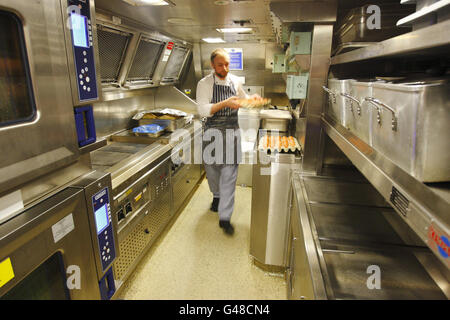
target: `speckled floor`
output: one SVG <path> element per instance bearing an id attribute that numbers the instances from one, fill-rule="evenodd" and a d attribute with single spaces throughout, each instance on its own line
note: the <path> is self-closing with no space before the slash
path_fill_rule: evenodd
<path id="1" fill-rule="evenodd" d="M 167 300 L 178 299 L 211 299 L 215 300 L 242 299 L 286 299 L 286 285 L 284 277 L 267 273 L 256 267 L 252 262 L 249 252 L 251 209 L 251 188 L 237 186 L 235 208 L 231 221 L 235 228 L 235 233 L 232 237 L 225 235 L 218 225 L 218 214 L 209 211 L 211 196 L 206 179 L 204 179 L 186 207 L 173 224 L 155 243 L 131 276 L 127 280 L 117 298 L 122 299 L 163 299 Z"/>

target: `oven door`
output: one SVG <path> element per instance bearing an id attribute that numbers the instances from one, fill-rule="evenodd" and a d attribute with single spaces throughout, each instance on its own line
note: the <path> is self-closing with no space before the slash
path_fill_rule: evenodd
<path id="1" fill-rule="evenodd" d="M 61 7 L 59 1 L 47 0 L 29 0 L 25 1 L 9 0 L 1 0 L 0 5 L 0 149 L 4 153 L 0 158 L 0 194 L 44 174 L 74 162 L 79 156 L 66 54 Z"/>
<path id="2" fill-rule="evenodd" d="M 82 190 L 67 188 L 19 215 L 0 225 L 0 299 L 50 299 L 54 300 L 71 299 L 100 299 L 100 294 L 91 240 L 85 197 Z"/>

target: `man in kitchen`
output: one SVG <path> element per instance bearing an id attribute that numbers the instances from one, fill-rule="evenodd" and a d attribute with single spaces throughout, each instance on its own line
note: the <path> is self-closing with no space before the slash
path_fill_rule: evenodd
<path id="1" fill-rule="evenodd" d="M 219 213 L 219 225 L 225 233 L 230 235 L 234 234 L 234 228 L 230 221 L 234 208 L 235 190 L 241 151 L 238 118 L 238 110 L 241 106 L 239 100 L 248 98 L 242 87 L 241 79 L 229 73 L 230 55 L 223 49 L 216 49 L 211 54 L 211 64 L 213 72 L 200 80 L 197 86 L 197 99 L 199 116 L 207 118 L 204 124 L 204 139 L 203 161 L 210 190 L 213 195 L 211 210 Z"/>

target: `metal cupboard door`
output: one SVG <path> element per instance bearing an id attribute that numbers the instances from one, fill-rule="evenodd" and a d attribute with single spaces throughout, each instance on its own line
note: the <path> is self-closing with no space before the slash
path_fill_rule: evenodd
<path id="1" fill-rule="evenodd" d="M 0 299 L 50 299 L 54 300 L 71 299 L 100 299 L 99 285 L 97 279 L 86 208 L 84 192 L 71 189 L 66 189 L 0 225 Z"/>

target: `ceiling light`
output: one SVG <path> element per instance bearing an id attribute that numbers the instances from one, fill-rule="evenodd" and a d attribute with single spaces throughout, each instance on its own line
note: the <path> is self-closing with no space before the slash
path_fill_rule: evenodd
<path id="1" fill-rule="evenodd" d="M 208 43 L 224 43 L 227 41 L 222 40 L 224 39 L 218 38 L 203 38 L 202 40 Z"/>
<path id="2" fill-rule="evenodd" d="M 226 5 L 230 4 L 230 1 L 228 0 L 218 0 L 214 1 L 214 4 L 217 5 Z"/>
<path id="3" fill-rule="evenodd" d="M 193 19 L 189 18 L 184 18 L 175 17 L 171 18 L 168 18 L 167 21 L 172 24 L 183 25 L 193 25 L 194 23 Z"/>
<path id="4" fill-rule="evenodd" d="M 254 29 L 250 28 L 247 28 L 244 27 L 240 28 L 225 28 L 215 29 L 218 31 L 224 33 L 247 33 L 252 31 Z"/>
<path id="5" fill-rule="evenodd" d="M 171 4 L 173 5 L 173 3 L 169 0 L 122 0 L 132 5 L 137 6 L 147 6 L 145 5 L 154 6 L 163 6 Z"/>

